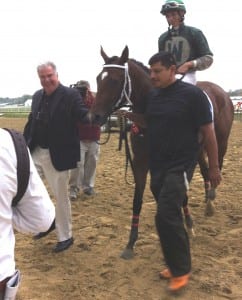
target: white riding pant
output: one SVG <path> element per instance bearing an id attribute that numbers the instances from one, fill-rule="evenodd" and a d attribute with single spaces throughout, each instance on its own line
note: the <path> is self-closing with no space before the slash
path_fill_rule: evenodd
<path id="1" fill-rule="evenodd" d="M 182 79 L 182 81 L 195 85 L 196 85 L 197 80 L 196 77 L 196 73 L 195 71 L 193 72 L 186 73 Z M 181 76 L 179 73 L 177 76 L 178 80 Z"/>
<path id="2" fill-rule="evenodd" d="M 69 182 L 71 191 L 78 191 L 81 189 L 86 190 L 84 189 L 92 188 L 94 187 L 95 181 L 96 170 L 97 162 L 99 157 L 100 149 L 100 145 L 95 141 L 80 141 L 80 153 L 81 159 L 79 163 L 78 161 L 77 168 L 70 170 L 70 177 Z"/>
<path id="3" fill-rule="evenodd" d="M 183 76 L 182 81 L 195 85 L 196 85 L 197 81 L 196 76 L 196 72 L 189 72 L 191 73 L 186 73 L 184 77 Z M 210 110 L 212 115 L 212 119 L 214 120 L 214 114 L 213 105 L 210 98 L 209 98 L 208 94 L 204 91 L 203 91 L 206 96 L 207 96 L 210 106 Z"/>
<path id="4" fill-rule="evenodd" d="M 40 175 L 46 179 L 50 189 L 53 194 L 56 201 L 56 208 L 55 206 L 56 214 L 56 220 L 55 222 L 56 226 L 56 230 L 58 241 L 63 241 L 68 239 L 72 237 L 72 224 L 71 205 L 68 193 L 69 170 L 61 171 L 56 170 L 53 165 L 50 156 L 49 149 L 43 149 L 38 147 L 32 152 L 32 157 L 36 167 Z"/>

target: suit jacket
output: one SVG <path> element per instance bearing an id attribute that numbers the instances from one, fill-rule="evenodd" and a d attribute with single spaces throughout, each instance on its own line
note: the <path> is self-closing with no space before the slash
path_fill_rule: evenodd
<path id="1" fill-rule="evenodd" d="M 50 156 L 54 167 L 60 171 L 71 169 L 76 167 L 77 163 L 80 159 L 80 151 L 79 140 L 76 123 L 79 121 L 87 122 L 86 115 L 88 111 L 84 104 L 78 91 L 72 88 L 66 87 L 60 84 L 51 98 L 51 104 L 49 110 L 49 124 L 48 135 Z M 31 152 L 38 146 L 35 136 L 36 123 L 38 112 L 40 108 L 40 105 L 44 92 L 42 88 L 33 95 L 31 111 L 27 122 L 24 129 L 24 136 Z"/>

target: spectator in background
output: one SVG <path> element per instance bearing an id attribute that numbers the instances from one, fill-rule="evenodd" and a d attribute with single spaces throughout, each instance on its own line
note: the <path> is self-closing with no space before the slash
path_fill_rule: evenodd
<path id="1" fill-rule="evenodd" d="M 55 213 L 55 209 L 53 204 L 44 185 L 37 172 L 30 155 L 29 154 L 30 164 L 30 170 L 28 186 L 23 196 L 16 206 L 12 207 L 12 202 L 17 193 L 18 184 L 17 177 L 17 161 L 15 149 L 12 138 L 6 130 L 0 129 L 0 216 L 0 300 L 9 299 L 14 300 L 18 289 L 20 278 L 20 271 L 15 269 L 15 259 L 14 254 L 15 240 L 14 229 L 22 233 L 36 233 L 40 231 L 46 231 L 54 223 Z"/>
<path id="2" fill-rule="evenodd" d="M 81 159 L 79 163 L 77 164 L 77 168 L 70 171 L 70 178 L 69 182 L 70 188 L 70 196 L 72 200 L 76 199 L 78 194 L 81 189 L 84 194 L 90 196 L 95 194 L 94 187 L 95 181 L 96 167 L 99 156 L 100 148 L 99 142 L 100 136 L 100 126 L 96 124 L 91 124 L 80 122 L 79 121 L 77 125 L 80 141 L 80 149 Z M 80 80 L 75 84 L 71 86 L 79 91 L 86 106 L 89 109 L 95 100 L 95 98 L 91 91 L 89 82 L 84 80 Z"/>
<path id="3" fill-rule="evenodd" d="M 34 162 L 37 167 L 45 177 L 51 189 L 56 200 L 56 222 L 55 222 L 58 241 L 54 248 L 54 252 L 60 252 L 67 249 L 73 244 L 71 206 L 68 192 L 69 170 L 76 168 L 78 160 L 80 162 L 80 147 L 78 134 L 76 124 L 78 120 L 82 121 L 87 120 L 87 110 L 82 100 L 79 92 L 75 89 L 64 86 L 59 82 L 58 75 L 54 62 L 47 62 L 37 66 L 37 72 L 43 89 L 38 90 L 33 96 L 31 111 L 26 125 L 24 131 L 24 135 L 33 157 Z M 50 232 L 41 232 L 33 238 L 37 239 L 45 236 Z"/>

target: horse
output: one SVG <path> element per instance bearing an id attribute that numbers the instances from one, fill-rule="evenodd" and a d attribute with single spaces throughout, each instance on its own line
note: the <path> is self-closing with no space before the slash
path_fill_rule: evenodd
<path id="1" fill-rule="evenodd" d="M 90 117 L 97 115 L 104 121 L 114 112 L 125 106 L 131 106 L 133 112 L 140 112 L 143 105 L 144 95 L 152 89 L 152 85 L 147 67 L 141 63 L 133 59 L 129 59 L 129 50 L 127 45 L 123 50 L 120 57 L 116 56 L 109 57 L 104 51 L 102 47 L 100 53 L 105 63 L 102 70 L 97 77 L 97 86 L 96 101 L 90 110 Z M 130 135 L 130 139 L 132 151 L 132 166 L 135 185 L 133 199 L 133 213 L 128 243 L 121 254 L 121 258 L 130 259 L 134 257 L 134 247 L 138 237 L 139 218 L 142 207 L 144 190 L 146 185 L 148 170 L 149 172 L 148 161 L 147 143 L 145 134 L 136 134 L 131 131 Z M 228 141 L 233 121 L 233 104 L 227 93 L 219 86 L 211 82 L 205 81 L 196 83 L 209 97 L 213 105 L 214 115 L 214 124 L 218 148 L 219 168 L 222 169 L 223 159 L 227 149 Z M 207 215 L 212 215 L 213 211 L 213 206 L 211 201 L 215 199 L 215 190 L 209 185 L 208 167 L 205 150 L 201 146 L 201 149 L 198 161 L 200 169 L 204 182 L 206 207 L 205 211 Z M 192 219 L 187 205 L 188 199 L 185 199 L 183 207 L 184 214 L 187 227 L 192 228 Z"/>

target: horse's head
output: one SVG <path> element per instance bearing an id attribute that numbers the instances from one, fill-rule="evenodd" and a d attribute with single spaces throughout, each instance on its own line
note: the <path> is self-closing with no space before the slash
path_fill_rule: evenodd
<path id="1" fill-rule="evenodd" d="M 131 85 L 128 72 L 128 62 L 129 50 L 127 45 L 122 52 L 120 57 L 115 56 L 111 57 L 107 56 L 102 47 L 101 48 L 101 55 L 105 63 L 102 70 L 96 78 L 97 82 L 97 91 L 95 104 L 91 107 L 90 112 L 91 115 L 98 115 L 103 122 L 105 122 L 108 116 L 116 110 L 120 108 L 126 104 L 127 98 L 129 98 L 131 91 Z"/>

